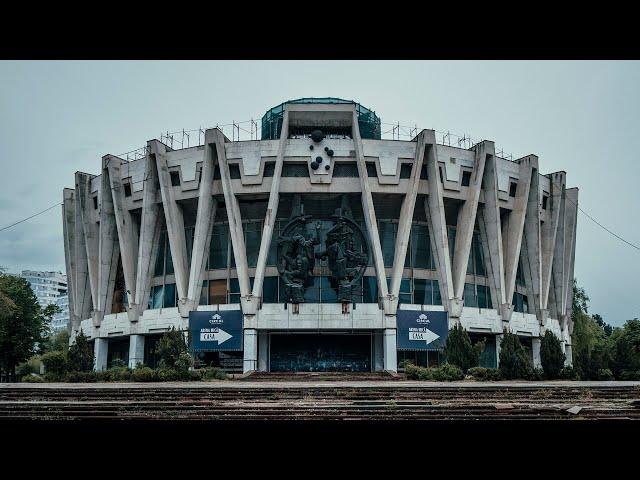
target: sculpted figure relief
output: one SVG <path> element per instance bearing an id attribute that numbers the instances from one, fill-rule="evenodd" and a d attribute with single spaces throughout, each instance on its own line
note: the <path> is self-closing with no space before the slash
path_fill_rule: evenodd
<path id="1" fill-rule="evenodd" d="M 316 234 L 315 238 L 308 238 L 303 235 L 304 227 L 308 222 L 309 217 L 303 217 L 297 228 L 293 227 L 293 233 L 289 236 L 285 235 L 278 238 L 278 249 L 279 253 L 278 264 L 278 271 L 285 285 L 287 300 L 292 303 L 300 303 L 304 302 L 304 290 L 309 278 L 312 274 L 315 263 L 314 246 L 320 243 L 319 232 L 320 225 L 316 223 Z"/>

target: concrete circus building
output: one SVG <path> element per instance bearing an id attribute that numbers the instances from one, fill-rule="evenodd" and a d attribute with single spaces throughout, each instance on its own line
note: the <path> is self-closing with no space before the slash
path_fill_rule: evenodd
<path id="1" fill-rule="evenodd" d="M 438 364 L 445 333 L 432 333 L 442 317 L 448 327 L 460 322 L 476 341 L 486 341 L 481 364 L 495 367 L 504 328 L 519 335 L 538 366 L 541 335 L 550 328 L 561 340 L 569 361 L 571 357 L 571 313 L 578 189 L 566 187 L 566 172 L 540 174 L 535 154 L 512 161 L 498 156 L 493 142 L 485 140 L 465 149 L 436 142 L 435 130 L 416 131 L 414 138 L 402 140 L 381 139 L 381 121 L 374 112 L 352 101 L 327 98 L 291 100 L 269 110 L 262 119 L 260 140 L 232 141 L 217 128 L 205 130 L 202 145 L 175 149 L 157 140 L 148 141 L 144 157 L 133 161 L 105 154 L 98 175 L 76 172 L 74 189 L 64 189 L 64 230 L 72 337 L 81 329 L 93 342 L 97 368 L 104 368 L 115 359 L 155 365 L 154 347 L 161 333 L 172 327 L 187 331 L 195 318 L 203 318 L 213 326 L 195 335 L 208 347 L 193 350 L 197 361 L 242 371 L 325 370 L 396 370 L 403 359 L 427 365 Z M 427 341 L 404 323 L 404 318 L 427 325 Z M 238 311 L 237 333 L 219 325 Z"/>

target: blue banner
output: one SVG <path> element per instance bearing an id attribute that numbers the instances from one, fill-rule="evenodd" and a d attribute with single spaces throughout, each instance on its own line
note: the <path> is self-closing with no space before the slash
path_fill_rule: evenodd
<path id="1" fill-rule="evenodd" d="M 448 335 L 448 317 L 447 312 L 441 311 L 404 310 L 400 309 L 397 312 L 397 348 L 400 350 L 416 350 L 437 351 L 443 349 Z"/>
<path id="2" fill-rule="evenodd" d="M 238 351 L 243 349 L 242 340 L 243 335 L 242 326 L 242 313 L 239 308 L 238 310 L 204 311 L 191 311 L 189 314 L 189 328 L 191 335 L 191 346 L 194 352 L 213 351 Z"/>

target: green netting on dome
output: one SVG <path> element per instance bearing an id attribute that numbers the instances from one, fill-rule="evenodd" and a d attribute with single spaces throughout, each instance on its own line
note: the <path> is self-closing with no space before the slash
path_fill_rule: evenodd
<path id="1" fill-rule="evenodd" d="M 268 110 L 263 116 L 261 122 L 262 140 L 278 139 L 281 133 L 284 110 L 285 105 L 290 104 L 354 104 L 358 115 L 358 121 L 361 137 L 365 139 L 381 139 L 381 121 L 374 111 L 370 110 L 354 101 L 331 97 L 315 98 L 310 97 L 290 100 Z"/>

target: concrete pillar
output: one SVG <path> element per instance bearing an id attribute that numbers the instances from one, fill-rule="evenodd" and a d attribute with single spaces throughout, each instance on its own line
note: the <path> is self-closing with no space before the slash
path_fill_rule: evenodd
<path id="1" fill-rule="evenodd" d="M 94 371 L 102 371 L 107 369 L 108 347 L 108 338 L 96 338 L 94 342 Z"/>
<path id="2" fill-rule="evenodd" d="M 82 242 L 85 249 L 87 275 L 89 282 L 91 297 L 91 301 L 88 306 L 91 314 L 98 310 L 98 293 L 99 237 L 100 237 L 97 223 L 99 210 L 95 211 L 93 204 L 91 192 L 91 179 L 96 177 L 85 173 L 76 172 L 76 194 L 79 201 L 79 217 L 82 227 L 80 234 L 82 235 L 84 241 Z M 93 324 L 99 327 L 99 322 Z"/>
<path id="3" fill-rule="evenodd" d="M 530 197 L 529 198 L 532 174 L 537 171 L 538 165 L 538 158 L 534 155 L 529 155 L 516 161 L 520 164 L 519 171 L 519 179 L 517 183 L 516 194 L 513 203 L 513 208 L 507 217 L 505 230 L 502 233 L 505 276 L 505 297 L 508 302 L 511 302 L 515 289 L 516 275 L 519 262 L 525 223 L 525 217 L 528 209 Z"/>
<path id="4" fill-rule="evenodd" d="M 264 331 L 260 331 L 258 334 L 258 371 L 264 372 L 268 371 L 269 367 L 269 336 L 268 332 Z"/>
<path id="5" fill-rule="evenodd" d="M 66 188 L 63 191 L 63 205 L 62 209 L 63 217 L 63 235 L 65 259 L 65 264 L 68 281 L 69 321 L 68 332 L 74 327 L 78 327 L 81 319 L 77 317 L 76 312 L 77 311 L 75 298 L 76 294 L 76 283 L 75 266 L 76 262 L 75 243 L 75 213 L 74 190 Z"/>
<path id="6" fill-rule="evenodd" d="M 159 185 L 157 174 L 157 169 L 155 157 L 148 154 L 145 160 L 145 166 L 140 230 L 138 246 L 136 277 L 135 303 L 139 316 L 146 309 L 149 296 L 152 275 L 151 274 L 159 244 L 160 229 L 159 212 L 159 207 L 156 201 Z M 148 142 L 148 151 L 151 151 L 151 142 Z"/>
<path id="7" fill-rule="evenodd" d="M 500 365 L 500 357 L 501 343 L 503 339 L 504 335 L 500 334 L 501 335 L 496 335 L 496 364 L 498 368 Z"/>
<path id="8" fill-rule="evenodd" d="M 502 232 L 498 196 L 497 158 L 495 155 L 489 155 L 486 160 L 482 187 L 484 191 L 484 207 L 479 218 L 482 222 L 481 229 L 486 237 L 486 245 L 489 256 L 489 277 L 496 296 L 493 300 L 493 304 L 500 314 L 504 323 L 509 321 L 513 310 L 510 298 L 506 299 Z"/>
<path id="9" fill-rule="evenodd" d="M 114 208 L 111 192 L 111 188 L 107 169 L 103 169 L 101 177 L 101 185 L 99 193 L 99 217 L 100 221 L 99 230 L 99 243 L 98 256 L 99 260 L 98 271 L 98 305 L 94 317 L 97 320 L 101 321 L 104 315 L 111 313 L 112 304 L 118 260 L 120 253 Z"/>
<path id="10" fill-rule="evenodd" d="M 548 309 L 548 303 L 552 269 L 560 212 L 563 207 L 564 200 L 565 176 L 565 172 L 556 172 L 546 176 L 550 179 L 551 187 L 550 196 L 547 203 L 547 209 L 549 220 L 545 221 L 541 227 L 540 233 L 541 237 L 541 309 Z"/>
<path id="11" fill-rule="evenodd" d="M 532 338 L 532 344 L 533 364 L 534 368 L 541 368 L 541 359 L 540 355 L 541 339 L 539 338 Z"/>
<path id="12" fill-rule="evenodd" d="M 289 114 L 286 106 L 285 109 L 276 159 L 267 209 L 264 222 L 263 231 L 254 279 L 253 289 L 252 293 L 253 297 L 262 297 L 262 289 L 268 254 L 272 239 L 279 203 L 279 192 L 285 147 L 288 137 Z"/>
<path id="13" fill-rule="evenodd" d="M 76 309 L 76 314 L 79 321 L 90 318 L 93 307 L 87 258 L 87 248 L 85 244 L 85 237 L 82 217 L 81 196 L 78 184 L 76 184 L 76 189 L 74 192 L 74 209 L 75 235 L 74 242 L 75 244 L 74 253 L 76 257 L 75 270 L 75 290 L 74 301 Z M 72 328 L 79 329 L 79 323 Z"/>
<path id="14" fill-rule="evenodd" d="M 166 156 L 167 150 L 165 145 L 157 141 L 151 141 L 150 146 L 151 153 L 155 155 L 158 178 L 165 217 L 168 237 L 174 269 L 174 275 L 178 299 L 178 307 L 182 317 L 188 317 L 188 311 L 186 307 L 189 278 L 187 252 L 184 225 L 184 217 L 182 207 L 176 200 L 176 193 L 172 185 Z"/>
<path id="15" fill-rule="evenodd" d="M 376 330 L 373 335 L 373 371 L 384 371 L 384 350 L 383 343 L 384 335 L 382 330 Z"/>
<path id="16" fill-rule="evenodd" d="M 395 245 L 395 251 L 389 292 L 391 300 L 391 306 L 389 313 L 395 314 L 397 310 L 401 280 L 409 241 L 415 205 L 419 187 L 421 167 L 423 163 L 425 148 L 425 143 L 435 145 L 435 132 L 431 131 L 423 130 L 418 136 L 409 185 L 405 196 L 403 200 L 399 218 L 398 228 L 398 232 Z"/>
<path id="17" fill-rule="evenodd" d="M 457 222 L 452 269 L 452 281 L 455 300 L 462 304 L 464 293 L 464 287 L 468 263 L 472 242 L 485 165 L 487 157 L 495 155 L 495 147 L 493 142 L 483 141 L 475 146 L 473 174 L 467 190 L 467 197 L 459 209 L 457 217 Z M 461 310 L 450 306 L 450 314 L 457 323 Z"/>
<path id="18" fill-rule="evenodd" d="M 567 366 L 571 366 L 573 365 L 572 352 L 572 345 L 564 343 L 565 361 L 565 365 Z"/>
<path id="19" fill-rule="evenodd" d="M 129 368 L 136 368 L 140 363 L 140 365 L 144 363 L 144 335 L 130 335 L 129 363 Z"/>
<path id="20" fill-rule="evenodd" d="M 130 321 L 138 321 L 138 310 L 135 305 L 137 255 L 138 247 L 137 242 L 136 227 L 130 212 L 125 205 L 125 198 L 122 180 L 121 165 L 128 162 L 112 155 L 105 155 L 103 159 L 103 175 L 108 175 L 112 204 L 116 226 L 125 284 L 125 289 L 129 291 L 127 311 Z"/>
<path id="21" fill-rule="evenodd" d="M 258 337 L 256 329 L 245 329 L 243 335 L 243 373 L 257 370 Z"/>
<path id="22" fill-rule="evenodd" d="M 354 107 L 352 121 L 353 140 L 356 157 L 361 189 L 361 197 L 365 222 L 369 236 L 378 285 L 378 289 L 379 297 L 383 299 L 383 306 L 386 313 L 390 313 L 390 301 L 387 284 L 383 258 L 376 216 L 370 188 L 363 149 L 362 139 L 360 134 L 357 114 Z"/>
<path id="23" fill-rule="evenodd" d="M 383 366 L 385 371 L 397 372 L 397 352 L 396 333 L 396 329 L 385 329 L 383 336 L 383 352 L 384 357 L 383 362 Z"/>
<path id="24" fill-rule="evenodd" d="M 197 212 L 188 285 L 187 300 L 187 311 L 196 310 L 199 302 L 202 288 L 202 282 L 208 256 L 212 229 L 215 219 L 217 203 L 213 196 L 213 176 L 214 168 L 213 149 L 210 143 L 205 140 L 202 167 Z"/>

